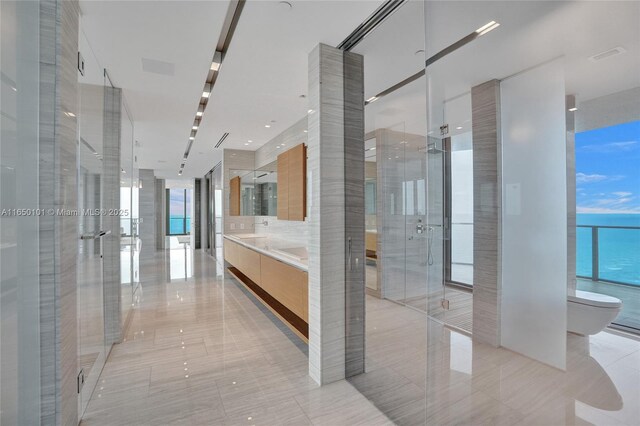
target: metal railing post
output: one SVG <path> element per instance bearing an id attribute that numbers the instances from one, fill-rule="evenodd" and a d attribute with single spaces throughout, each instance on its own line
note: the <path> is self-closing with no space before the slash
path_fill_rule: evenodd
<path id="1" fill-rule="evenodd" d="M 599 240 L 598 227 L 593 225 L 592 230 L 592 281 L 599 281 Z"/>

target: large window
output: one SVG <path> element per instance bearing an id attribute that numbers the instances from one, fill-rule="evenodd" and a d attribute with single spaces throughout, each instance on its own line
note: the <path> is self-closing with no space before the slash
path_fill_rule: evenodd
<path id="1" fill-rule="evenodd" d="M 621 124 L 593 129 L 577 133 L 576 140 L 577 260 L 578 289 L 611 295 L 623 300 L 623 310 L 615 321 L 617 325 L 640 329 L 640 318 L 637 313 L 640 306 L 640 198 L 638 193 L 640 186 L 640 172 L 637 167 L 640 162 L 640 120 Z"/>
<path id="2" fill-rule="evenodd" d="M 185 235 L 190 233 L 190 223 L 191 197 L 190 190 L 185 188 L 171 188 L 166 190 L 167 192 L 166 200 L 167 218 L 167 235 Z"/>

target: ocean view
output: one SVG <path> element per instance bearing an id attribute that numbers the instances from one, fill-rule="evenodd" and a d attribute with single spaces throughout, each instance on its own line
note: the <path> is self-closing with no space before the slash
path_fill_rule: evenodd
<path id="1" fill-rule="evenodd" d="M 599 252 L 599 279 L 613 281 L 640 286 L 640 229 L 622 229 L 598 228 Z M 577 213 L 577 220 L 577 272 L 577 276 L 592 277 L 592 227 L 580 227 L 580 225 L 603 226 L 619 226 L 640 227 L 640 214 L 597 214 Z"/>
<path id="2" fill-rule="evenodd" d="M 186 225 L 185 222 L 185 217 L 183 216 L 171 215 L 169 222 L 169 235 L 181 235 L 186 234 L 190 232 L 190 217 L 186 217 Z"/>

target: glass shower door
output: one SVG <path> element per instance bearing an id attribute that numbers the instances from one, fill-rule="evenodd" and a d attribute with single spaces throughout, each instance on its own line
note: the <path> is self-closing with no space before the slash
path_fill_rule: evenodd
<path id="1" fill-rule="evenodd" d="M 105 99 L 104 72 L 93 55 L 83 32 L 80 30 L 80 49 L 85 56 L 85 73 L 78 73 L 79 107 L 77 118 L 78 124 L 77 169 L 78 191 L 78 225 L 79 229 L 77 275 L 78 387 L 79 394 L 78 403 L 79 418 L 82 417 L 106 360 L 105 325 L 103 287 L 103 237 L 107 234 L 100 211 L 103 206 L 104 191 L 103 138 L 104 107 Z"/>
<path id="2" fill-rule="evenodd" d="M 83 126 L 80 124 L 81 134 L 79 146 L 78 197 L 80 237 L 78 251 L 77 281 L 78 285 L 77 301 L 78 317 L 78 353 L 79 359 L 80 415 L 84 412 L 105 360 L 106 356 L 104 325 L 102 243 L 104 234 L 100 215 L 82 215 L 82 212 L 99 211 L 102 204 L 102 178 L 103 178 L 101 141 L 86 139 L 82 136 Z M 82 98 L 89 93 L 98 98 L 101 87 L 81 85 Z"/>

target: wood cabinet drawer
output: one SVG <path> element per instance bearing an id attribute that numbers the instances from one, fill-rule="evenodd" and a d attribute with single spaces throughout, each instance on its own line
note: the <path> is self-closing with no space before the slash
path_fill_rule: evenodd
<path id="1" fill-rule="evenodd" d="M 260 254 L 239 244 L 226 239 L 225 238 L 224 247 L 224 256 L 226 261 L 235 267 L 257 284 L 260 284 L 261 279 L 260 266 Z"/>
<path id="2" fill-rule="evenodd" d="M 237 267 L 238 259 L 238 252 L 237 248 L 240 247 L 235 243 L 226 239 L 224 241 L 224 257 L 225 261 L 226 261 L 232 265 Z"/>
<path id="3" fill-rule="evenodd" d="M 248 248 L 238 245 L 238 264 L 234 265 L 244 274 L 257 284 L 261 286 L 261 275 L 260 254 Z"/>
<path id="4" fill-rule="evenodd" d="M 265 255 L 261 255 L 260 259 L 262 280 L 261 287 L 281 303 L 303 320 L 308 321 L 308 282 L 307 273 Z"/>

